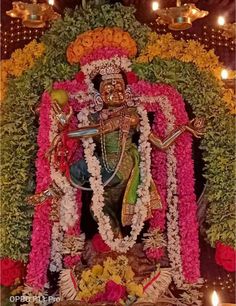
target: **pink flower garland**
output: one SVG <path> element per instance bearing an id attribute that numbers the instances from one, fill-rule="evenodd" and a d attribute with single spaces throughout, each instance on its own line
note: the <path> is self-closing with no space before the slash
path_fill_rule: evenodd
<path id="1" fill-rule="evenodd" d="M 99 48 L 97 49 L 93 52 L 88 55 L 83 57 L 80 62 L 81 66 L 83 66 L 94 61 L 100 60 L 103 59 L 108 59 L 118 56 L 116 57 L 120 57 L 124 56 L 128 57 L 128 52 L 125 52 L 125 50 L 117 48 L 111 47 L 102 47 L 104 48 Z"/>
<path id="2" fill-rule="evenodd" d="M 181 256 L 184 276 L 187 282 L 194 283 L 200 277 L 199 258 L 198 227 L 196 217 L 196 198 L 194 192 L 194 183 L 193 162 L 191 156 L 191 150 L 192 138 L 190 134 L 185 133 L 179 137 L 175 143 L 175 152 L 177 159 L 177 173 L 179 204 L 179 221 L 181 244 Z M 140 81 L 132 86 L 133 92 L 138 96 L 144 96 L 155 97 L 166 96 L 172 105 L 177 126 L 182 125 L 187 123 L 188 119 L 183 100 L 180 94 L 173 88 L 167 85 L 161 84 L 151 84 L 144 81 Z M 166 182 L 167 178 L 166 161 L 166 153 L 153 148 L 152 155 L 152 171 L 153 177 L 161 197 L 163 206 L 161 210 L 156 210 L 150 222 L 150 228 L 163 230 L 165 225 L 166 205 Z M 161 114 L 160 109 L 157 103 L 146 103 L 146 107 L 148 111 L 155 112 L 155 118 L 153 126 L 153 130 L 156 135 L 162 138 L 165 136 L 165 132 L 166 124 L 164 116 Z M 149 252 L 150 257 L 157 258 L 161 255 L 161 251 L 158 247 L 156 251 L 152 249 Z"/>
<path id="3" fill-rule="evenodd" d="M 36 206 L 34 215 L 32 239 L 31 244 L 32 249 L 29 256 L 29 262 L 27 269 L 26 284 L 31 287 L 37 290 L 43 290 L 44 286 L 47 281 L 47 271 L 50 255 L 51 233 L 52 225 L 49 218 L 51 207 L 51 200 L 46 200 L 45 202 Z M 48 151 L 50 147 L 49 137 L 50 125 L 50 108 L 51 108 L 49 95 L 44 92 L 42 99 L 40 110 L 40 125 L 38 135 L 38 143 L 39 149 L 37 154 L 36 167 L 36 180 L 37 182 L 36 193 L 42 192 L 48 188 L 51 182 L 50 173 L 50 164 L 45 155 Z"/>
<path id="4" fill-rule="evenodd" d="M 200 276 L 200 272 L 198 231 L 198 227 L 196 215 L 197 207 L 196 202 L 196 198 L 194 190 L 194 167 L 192 157 L 192 137 L 189 133 L 185 133 L 180 136 L 176 142 L 176 147 L 175 151 L 177 159 L 177 174 L 178 184 L 179 206 L 179 222 L 181 241 L 181 248 L 183 272 L 185 279 L 190 283 L 196 282 Z M 173 96 L 172 103 L 177 125 L 182 125 L 187 123 L 188 119 L 183 100 L 181 96 L 176 92 L 171 95 Z"/>
<path id="5" fill-rule="evenodd" d="M 62 89 L 66 91 L 70 94 L 86 91 L 87 87 L 84 81 L 85 79 L 83 74 L 84 73 L 80 72 L 75 75 L 75 79 L 71 81 L 56 82 L 53 87 L 56 89 Z M 76 193 L 76 197 L 77 209 L 78 218 L 75 225 L 71 228 L 69 228 L 66 234 L 73 236 L 79 236 L 81 232 L 80 229 L 81 214 L 82 202 L 82 192 L 78 189 Z M 74 256 L 68 255 L 63 258 L 65 268 L 71 268 L 78 263 L 81 259 L 79 255 Z M 72 161 L 75 161 L 82 157 L 81 147 L 78 145 L 75 153 L 74 146 L 70 148 L 71 147 L 67 147 L 68 153 L 67 155 L 71 155 L 72 152 L 74 156 Z M 77 102 L 74 98 L 69 101 L 69 104 L 72 108 L 74 112 L 80 111 L 83 106 L 82 104 Z M 78 121 L 76 117 L 73 115 L 70 121 L 69 129 L 76 129 Z M 75 141 L 78 143 L 78 140 Z"/>

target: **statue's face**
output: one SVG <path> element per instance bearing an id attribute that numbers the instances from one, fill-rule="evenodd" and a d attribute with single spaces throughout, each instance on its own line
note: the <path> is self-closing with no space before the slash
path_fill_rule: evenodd
<path id="1" fill-rule="evenodd" d="M 105 105 L 114 107 L 119 106 L 120 106 L 125 103 L 125 84 L 123 80 L 124 79 L 112 79 L 110 80 L 105 80 L 101 82 L 100 87 L 100 93 Z"/>

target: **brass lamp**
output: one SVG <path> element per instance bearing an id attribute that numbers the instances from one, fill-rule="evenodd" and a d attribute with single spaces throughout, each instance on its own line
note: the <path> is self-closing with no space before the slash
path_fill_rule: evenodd
<path id="1" fill-rule="evenodd" d="M 52 5 L 51 5 L 47 3 L 37 3 L 37 0 L 33 0 L 32 3 L 27 3 L 19 1 L 15 2 L 12 3 L 13 7 L 12 10 L 6 12 L 7 15 L 14 18 L 18 18 L 22 19 L 22 23 L 25 27 L 34 28 L 40 28 L 44 27 L 47 21 L 55 20 L 56 19 L 60 17 L 60 14 L 56 13 L 53 9 Z"/>
<path id="2" fill-rule="evenodd" d="M 236 40 L 236 23 L 226 23 L 226 24 L 222 26 L 222 30 L 223 30 L 222 34 L 225 38 L 230 39 L 230 38 Z"/>
<path id="3" fill-rule="evenodd" d="M 158 9 L 156 12 L 159 17 L 157 20 L 158 23 L 164 24 L 168 24 L 168 28 L 171 30 L 184 30 L 188 29 L 192 26 L 192 22 L 196 20 L 197 19 L 205 17 L 209 13 L 206 11 L 200 10 L 193 4 L 192 3 L 181 5 L 181 0 L 177 0 L 176 7 L 165 8 L 163 9 Z"/>

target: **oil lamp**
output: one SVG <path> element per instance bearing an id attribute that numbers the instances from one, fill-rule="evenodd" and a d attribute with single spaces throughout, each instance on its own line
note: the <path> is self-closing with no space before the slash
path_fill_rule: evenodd
<path id="1" fill-rule="evenodd" d="M 32 28 L 41 28 L 45 26 L 46 22 L 54 20 L 60 17 L 60 15 L 54 11 L 53 6 L 52 8 L 53 3 L 49 4 L 44 2 L 45 3 L 37 3 L 37 0 L 32 0 L 32 3 L 27 3 L 19 1 L 15 2 L 12 3 L 13 7 L 12 10 L 6 12 L 7 15 L 13 18 L 18 18 L 22 19 L 22 23 L 25 27 Z"/>
<path id="2" fill-rule="evenodd" d="M 195 5 L 195 4 L 190 3 L 182 5 L 181 0 L 177 0 L 176 5 L 176 7 L 165 8 L 156 10 L 156 14 L 160 17 L 157 20 L 158 23 L 164 24 L 168 24 L 168 28 L 171 30 L 185 30 L 191 27 L 192 26 L 192 22 L 196 20 L 197 19 L 205 17 L 208 13 L 209 12 L 198 9 Z"/>

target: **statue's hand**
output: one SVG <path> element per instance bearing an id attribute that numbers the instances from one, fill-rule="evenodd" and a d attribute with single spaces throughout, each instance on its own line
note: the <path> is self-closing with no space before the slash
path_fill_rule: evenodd
<path id="1" fill-rule="evenodd" d="M 200 118 L 195 118 L 190 121 L 186 126 L 186 130 L 190 132 L 197 138 L 201 138 L 204 134 L 204 128 L 205 122 L 204 118 L 202 118 L 198 117 Z"/>

